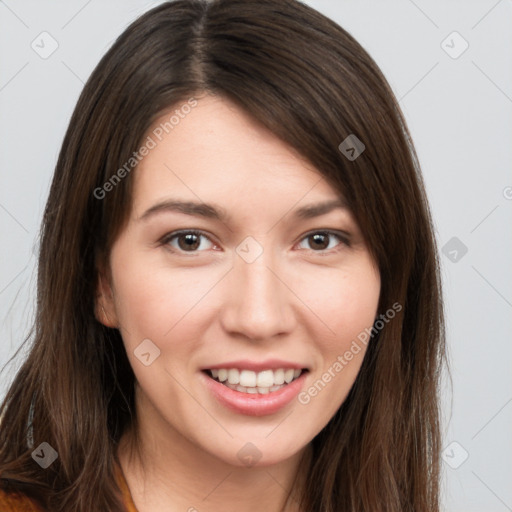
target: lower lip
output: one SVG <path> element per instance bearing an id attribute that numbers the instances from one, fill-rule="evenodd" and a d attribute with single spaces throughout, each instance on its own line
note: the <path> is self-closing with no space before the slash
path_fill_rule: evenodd
<path id="1" fill-rule="evenodd" d="M 260 416 L 269 415 L 277 412 L 290 403 L 299 393 L 303 386 L 307 372 L 303 371 L 301 375 L 289 384 L 277 391 L 266 394 L 251 394 L 237 391 L 230 388 L 210 377 L 205 372 L 201 371 L 201 377 L 212 394 L 222 405 L 238 413 L 253 416 Z"/>

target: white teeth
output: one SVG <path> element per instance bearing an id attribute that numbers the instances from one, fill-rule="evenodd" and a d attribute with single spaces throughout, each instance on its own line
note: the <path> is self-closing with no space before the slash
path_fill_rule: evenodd
<path id="1" fill-rule="evenodd" d="M 228 382 L 231 384 L 237 384 L 240 382 L 239 379 L 239 370 L 237 369 L 229 369 L 228 372 Z"/>
<path id="2" fill-rule="evenodd" d="M 293 380 L 294 376 L 294 370 L 292 369 L 287 369 L 284 373 L 284 378 L 286 383 L 290 383 Z"/>
<path id="3" fill-rule="evenodd" d="M 264 387 L 268 388 L 274 384 L 274 372 L 271 370 L 264 370 L 266 371 L 259 372 L 257 375 L 257 386 L 260 387 Z"/>
<path id="4" fill-rule="evenodd" d="M 264 370 L 260 372 L 256 372 L 244 369 L 240 370 L 236 368 L 231 368 L 227 369 L 214 369 L 210 370 L 212 377 L 222 383 L 233 389 L 249 393 L 257 393 L 266 394 L 281 388 L 284 385 L 288 384 L 301 375 L 302 370 L 298 369 L 288 369 Z"/>
<path id="5" fill-rule="evenodd" d="M 280 385 L 284 384 L 284 371 L 283 369 L 279 369 L 274 371 L 274 384 L 276 385 Z"/>
<path id="6" fill-rule="evenodd" d="M 241 392 L 251 394 L 267 394 L 278 390 L 284 387 L 286 385 L 276 385 L 269 388 L 267 387 L 246 387 L 239 385 L 233 385 L 228 382 L 223 383 L 231 389 Z"/>
<path id="7" fill-rule="evenodd" d="M 257 377 L 255 372 L 254 371 L 246 370 L 241 370 L 239 379 L 240 385 L 247 387 L 252 387 L 256 386 Z"/>

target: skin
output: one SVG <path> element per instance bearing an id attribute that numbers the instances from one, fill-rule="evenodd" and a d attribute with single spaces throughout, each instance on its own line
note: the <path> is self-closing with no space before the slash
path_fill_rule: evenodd
<path id="1" fill-rule="evenodd" d="M 294 400 L 277 413 L 256 417 L 233 412 L 217 402 L 199 378 L 200 368 L 235 359 L 264 360 L 272 357 L 300 363 L 310 368 L 303 389 L 307 390 L 348 350 L 356 336 L 374 323 L 380 290 L 380 277 L 355 220 L 349 210 L 339 208 L 312 219 L 294 218 L 296 208 L 339 198 L 337 191 L 327 183 L 321 174 L 290 148 L 228 100 L 208 95 L 199 98 L 197 106 L 143 159 L 133 173 L 134 195 L 129 221 L 111 248 L 108 271 L 100 273 L 97 317 L 106 325 L 119 328 L 137 381 L 136 404 L 140 441 L 140 456 L 130 451 L 133 434 L 127 430 L 121 441 L 118 454 L 138 512 L 181 511 L 280 512 L 302 456 L 310 453 L 310 441 L 322 430 L 345 399 L 359 371 L 366 346 L 307 404 Z M 154 204 L 169 198 L 212 203 L 223 208 L 230 218 L 223 221 L 172 211 L 160 212 L 141 221 L 140 217 Z M 180 248 L 179 239 L 161 241 L 164 236 L 182 228 L 205 231 L 193 253 Z M 235 250 L 247 236 L 254 237 L 264 252 L 249 264 Z M 145 338 L 160 349 L 160 356 L 146 367 L 133 352 Z M 255 445 L 262 455 L 257 464 L 249 468 L 236 454 L 248 441 Z M 326 229 L 347 233 L 350 246 L 335 235 L 321 237 L 320 247 L 308 234 Z M 298 510 L 295 500 L 285 510 Z M 166 113 L 155 125 L 170 118 Z"/>

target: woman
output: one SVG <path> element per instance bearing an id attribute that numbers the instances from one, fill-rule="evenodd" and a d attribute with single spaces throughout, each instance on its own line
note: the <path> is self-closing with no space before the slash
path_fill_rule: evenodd
<path id="1" fill-rule="evenodd" d="M 439 273 L 431 220 L 415 152 L 397 101 L 374 61 L 346 31 L 311 8 L 293 0 L 180 0 L 159 5 L 135 21 L 118 39 L 93 72 L 76 106 L 61 150 L 44 215 L 39 255 L 37 312 L 34 342 L 1 407 L 0 450 L 1 510 L 101 511 L 252 510 L 317 512 L 352 511 L 438 511 L 439 464 L 438 379 L 444 352 Z"/>

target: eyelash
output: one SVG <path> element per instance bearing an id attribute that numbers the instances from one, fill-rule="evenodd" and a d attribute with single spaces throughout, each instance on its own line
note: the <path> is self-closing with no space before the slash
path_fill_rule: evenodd
<path id="1" fill-rule="evenodd" d="M 348 234 L 327 229 L 321 229 L 306 233 L 299 241 L 299 243 L 314 235 L 319 234 L 337 237 L 340 242 L 335 248 L 318 250 L 310 249 L 305 249 L 320 255 L 327 255 L 338 252 L 343 249 L 343 246 L 350 247 L 350 242 Z M 181 254 L 195 254 L 202 252 L 197 250 L 191 251 L 186 251 L 170 246 L 171 241 L 185 235 L 189 235 L 190 234 L 205 238 L 213 244 L 215 244 L 210 238 L 210 237 L 200 230 L 191 229 L 187 230 L 175 231 L 164 236 L 160 241 L 161 245 L 165 245 L 173 252 Z"/>

